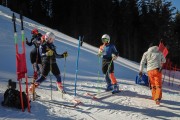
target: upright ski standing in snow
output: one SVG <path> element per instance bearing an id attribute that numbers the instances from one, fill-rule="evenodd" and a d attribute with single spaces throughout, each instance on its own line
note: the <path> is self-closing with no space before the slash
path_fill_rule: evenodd
<path id="1" fill-rule="evenodd" d="M 14 12 L 12 18 L 14 29 L 14 37 L 15 41 L 16 53 L 16 64 L 17 80 L 19 81 L 20 97 L 21 106 L 23 113 L 24 111 L 24 106 L 22 92 L 22 87 L 21 82 L 23 77 L 24 78 L 26 79 L 26 94 L 27 98 L 28 112 L 30 112 L 30 105 L 28 91 L 28 80 L 27 73 L 26 58 L 24 40 L 24 32 L 23 21 L 23 17 L 21 13 L 20 16 L 21 24 L 21 28 L 22 44 L 22 48 L 23 52 L 20 54 L 18 51 L 18 45 L 17 40 L 18 42 L 16 27 L 16 18 L 14 14 Z"/>

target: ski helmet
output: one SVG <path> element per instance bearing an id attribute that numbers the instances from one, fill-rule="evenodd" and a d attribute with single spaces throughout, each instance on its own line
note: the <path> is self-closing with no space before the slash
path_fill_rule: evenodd
<path id="1" fill-rule="evenodd" d="M 31 33 L 32 34 L 38 34 L 38 30 L 36 28 L 32 30 Z"/>
<path id="2" fill-rule="evenodd" d="M 51 32 L 47 32 L 45 35 L 45 41 L 51 43 L 54 41 L 55 37 L 55 35 Z"/>
<path id="3" fill-rule="evenodd" d="M 108 34 L 104 34 L 101 39 L 103 43 L 105 42 L 109 43 L 110 41 L 110 36 Z"/>

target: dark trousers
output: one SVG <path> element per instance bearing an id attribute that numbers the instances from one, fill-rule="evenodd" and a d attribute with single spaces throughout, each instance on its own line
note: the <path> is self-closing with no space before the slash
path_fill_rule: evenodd
<path id="1" fill-rule="evenodd" d="M 37 63 L 37 64 L 41 64 L 41 57 L 39 53 L 39 49 L 37 48 L 33 48 L 30 53 L 30 58 L 32 65 L 34 62 L 35 64 L 37 59 Z M 38 49 L 38 50 L 37 51 L 37 49 Z M 37 54 L 38 54 L 38 55 L 37 56 Z"/>
<path id="2" fill-rule="evenodd" d="M 107 85 L 110 85 L 111 84 L 111 80 L 109 76 L 109 73 L 113 73 L 114 71 L 114 65 L 113 60 L 109 69 L 109 70 L 108 72 L 108 68 L 110 64 L 111 60 L 109 60 L 103 59 L 102 64 L 102 70 L 104 75 L 105 73 L 105 78 Z"/>
<path id="3" fill-rule="evenodd" d="M 50 67 L 50 63 L 46 62 L 42 64 L 42 75 L 35 81 L 39 83 L 40 83 L 44 81 L 46 78 L 46 76 L 49 74 L 50 70 L 57 79 L 57 82 L 61 82 L 61 78 L 60 71 L 57 65 L 57 63 L 52 63 Z"/>

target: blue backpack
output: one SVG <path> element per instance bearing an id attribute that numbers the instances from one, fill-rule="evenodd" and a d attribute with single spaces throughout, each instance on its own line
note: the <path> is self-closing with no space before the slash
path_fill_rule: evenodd
<path id="1" fill-rule="evenodd" d="M 136 77 L 135 83 L 138 84 L 142 85 L 149 86 L 149 82 L 148 77 L 146 74 L 143 74 L 141 78 L 138 74 Z"/>

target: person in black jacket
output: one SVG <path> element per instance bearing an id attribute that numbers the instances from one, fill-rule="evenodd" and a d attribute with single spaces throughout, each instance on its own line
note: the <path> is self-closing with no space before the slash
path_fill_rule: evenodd
<path id="1" fill-rule="evenodd" d="M 55 40 L 55 35 L 51 32 L 47 32 L 45 35 L 45 40 L 41 43 L 40 47 L 40 51 L 42 63 L 42 73 L 40 77 L 35 81 L 35 88 L 39 86 L 46 78 L 46 77 L 50 71 L 51 71 L 56 78 L 57 80 L 57 84 L 58 90 L 63 91 L 63 87 L 61 81 L 61 76 L 60 71 L 56 62 L 56 58 L 63 58 L 68 56 L 68 54 L 66 50 L 63 54 L 59 54 L 56 52 L 56 48 L 54 44 L 53 45 L 54 38 Z M 33 85 L 31 85 L 29 90 L 32 94 L 33 89 Z"/>
<path id="2" fill-rule="evenodd" d="M 30 46 L 34 45 L 34 48 L 31 50 L 30 55 L 30 60 L 33 67 L 34 73 L 33 77 L 35 78 L 33 79 L 37 79 L 38 75 L 38 70 L 39 70 L 41 74 L 42 70 L 41 59 L 39 52 L 39 47 L 42 34 L 38 32 L 38 31 L 37 29 L 33 29 L 31 32 L 32 36 L 30 43 L 26 37 L 26 43 L 29 47 Z"/>

